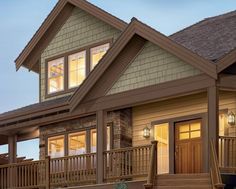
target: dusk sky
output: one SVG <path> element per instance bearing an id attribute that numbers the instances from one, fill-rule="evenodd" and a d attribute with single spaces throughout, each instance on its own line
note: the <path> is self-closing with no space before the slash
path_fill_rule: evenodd
<path id="1" fill-rule="evenodd" d="M 15 69 L 14 61 L 36 31 L 58 0 L 0 0 L 0 80 L 1 84 L 0 101 L 0 113 L 38 102 L 39 95 L 38 76 L 37 74 L 30 72 L 23 68 L 16 72 Z M 205 18 L 225 13 L 231 11 L 236 10 L 236 0 L 177 0 L 90 0 L 90 2 L 129 23 L 132 17 L 135 17 L 164 34 L 169 35 L 175 32 L 199 21 Z M 19 144 L 18 147 L 18 155 L 38 159 L 38 140 L 28 142 Z M 0 147 L 0 153 L 6 151 L 7 147 Z"/>

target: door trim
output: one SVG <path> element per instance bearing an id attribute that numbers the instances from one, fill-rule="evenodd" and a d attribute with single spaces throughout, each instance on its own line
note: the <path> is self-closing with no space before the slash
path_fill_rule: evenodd
<path id="1" fill-rule="evenodd" d="M 160 120 L 154 121 L 151 122 L 151 140 L 154 140 L 154 136 L 153 133 L 154 129 L 154 125 L 159 124 L 165 123 L 169 123 L 169 170 L 170 174 L 174 174 L 175 172 L 175 127 L 175 123 L 178 122 L 187 121 L 197 119 L 201 119 L 202 121 L 202 136 L 203 146 L 202 144 L 203 152 L 202 150 L 203 156 L 203 165 L 202 163 L 203 169 L 202 167 L 203 172 L 208 172 L 208 166 L 209 168 L 208 159 L 208 140 L 209 142 L 208 131 L 207 112 L 203 113 L 196 114 L 183 116 Z"/>

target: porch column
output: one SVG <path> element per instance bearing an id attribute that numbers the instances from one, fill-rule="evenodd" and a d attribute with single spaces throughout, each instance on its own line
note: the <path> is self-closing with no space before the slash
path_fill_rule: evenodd
<path id="1" fill-rule="evenodd" d="M 209 140 L 211 140 L 213 139 L 217 148 L 215 149 L 218 149 L 217 144 L 218 146 L 219 124 L 219 92 L 217 86 L 212 86 L 208 88 L 208 124 Z"/>
<path id="2" fill-rule="evenodd" d="M 97 184 L 99 184 L 103 183 L 104 179 L 104 160 L 103 153 L 105 149 L 106 140 L 105 142 L 106 134 L 106 122 L 107 112 L 105 112 L 101 110 L 97 112 L 97 152 L 96 157 L 97 161 L 96 166 L 96 178 Z"/>
<path id="3" fill-rule="evenodd" d="M 9 159 L 9 163 L 16 163 L 17 161 L 17 135 L 10 135 L 12 136 L 8 136 L 8 147 Z"/>

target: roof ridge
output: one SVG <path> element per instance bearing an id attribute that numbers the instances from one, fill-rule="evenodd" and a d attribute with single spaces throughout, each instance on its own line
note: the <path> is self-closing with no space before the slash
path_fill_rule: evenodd
<path id="1" fill-rule="evenodd" d="M 236 14 L 236 10 L 234 10 L 232 11 L 223 13 L 215 16 L 212 16 L 202 19 L 206 21 L 206 20 L 210 20 L 221 17 L 226 16 L 231 16 L 232 13 Z"/>
<path id="2" fill-rule="evenodd" d="M 178 31 L 173 33 L 174 34 L 172 34 L 167 37 L 173 37 L 174 35 L 184 31 L 192 27 L 194 27 L 194 26 L 207 21 L 211 21 L 212 20 L 213 22 L 213 19 L 221 17 L 228 15 L 232 15 L 230 14 L 235 13 L 236 15 L 236 10 L 232 10 L 234 11 L 227 12 L 219 15 L 207 17 L 193 24 L 182 29 Z"/>

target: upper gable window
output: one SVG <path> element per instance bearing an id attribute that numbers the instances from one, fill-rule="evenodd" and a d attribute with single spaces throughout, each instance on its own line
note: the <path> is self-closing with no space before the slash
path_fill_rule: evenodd
<path id="1" fill-rule="evenodd" d="M 95 45 L 91 45 L 83 48 L 77 51 L 69 52 L 59 56 L 63 58 L 55 58 L 55 60 L 49 60 L 47 63 L 47 70 L 48 68 L 47 77 L 47 86 L 46 95 L 53 95 L 60 94 L 71 91 L 76 87 L 80 86 L 87 76 L 94 68 L 102 58 L 108 50 L 110 46 L 110 43 L 105 42 Z"/>
<path id="2" fill-rule="evenodd" d="M 68 66 L 69 74 L 68 72 L 69 78 L 69 88 L 73 88 L 80 85 L 82 83 L 86 76 L 86 51 L 84 51 L 74 54 L 68 56 Z"/>
<path id="3" fill-rule="evenodd" d="M 48 92 L 49 94 L 57 92 L 64 90 L 64 58 L 58 58 L 60 59 L 53 60 L 48 62 Z"/>
<path id="4" fill-rule="evenodd" d="M 90 61 L 91 59 L 90 66 L 91 70 L 93 69 L 105 54 L 108 50 L 110 46 L 110 44 L 108 43 L 103 45 L 102 45 L 92 48 L 91 47 L 90 54 Z"/>

